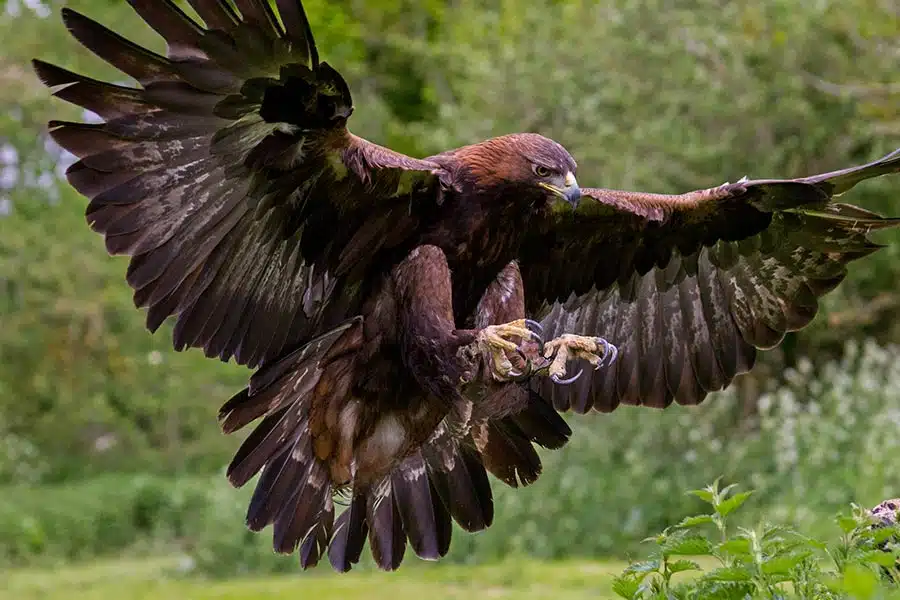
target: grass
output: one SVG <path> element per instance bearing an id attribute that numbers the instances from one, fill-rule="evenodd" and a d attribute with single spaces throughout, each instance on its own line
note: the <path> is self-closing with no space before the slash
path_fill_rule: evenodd
<path id="1" fill-rule="evenodd" d="M 614 598 L 611 588 L 612 576 L 621 572 L 625 563 L 577 561 L 543 563 L 529 559 L 513 560 L 491 565 L 404 564 L 397 573 L 381 573 L 370 569 L 338 576 L 321 567 L 309 573 L 259 577 L 240 577 L 225 581 L 184 578 L 172 575 L 178 565 L 178 558 L 108 561 L 79 566 L 66 566 L 55 569 L 23 569 L 0 572 L 0 600 L 69 600 L 74 597 L 80 600 L 146 599 L 237 600 L 256 598 L 271 600 L 310 598 L 318 600 L 352 600 L 356 598 L 387 598 L 391 600 L 498 599 L 536 600 L 541 599 L 574 600 L 578 599 L 605 600 Z"/>

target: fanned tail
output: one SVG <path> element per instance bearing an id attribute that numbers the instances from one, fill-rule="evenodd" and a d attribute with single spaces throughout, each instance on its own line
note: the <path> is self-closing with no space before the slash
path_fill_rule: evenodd
<path id="1" fill-rule="evenodd" d="M 446 555 L 451 541 L 453 519 L 465 530 L 472 532 L 486 529 L 493 521 L 493 498 L 486 471 L 476 450 L 451 436 L 446 419 L 425 445 L 394 468 L 391 474 L 372 486 L 354 491 L 349 508 L 338 517 L 328 554 L 333 568 L 340 572 L 347 572 L 359 561 L 367 539 L 375 562 L 383 570 L 395 570 L 401 564 L 408 544 L 417 556 L 426 560 L 436 560 Z"/>
<path id="2" fill-rule="evenodd" d="M 437 560 L 446 555 L 450 546 L 453 520 L 465 531 L 476 532 L 488 528 L 493 522 L 494 506 L 488 471 L 512 487 L 534 483 L 541 471 L 541 464 L 533 443 L 553 450 L 565 444 L 572 432 L 564 419 L 545 401 L 536 394 L 520 386 L 504 386 L 494 394 L 506 397 L 507 403 L 482 401 L 483 406 L 504 409 L 506 414 L 481 415 L 477 409 L 472 414 L 472 428 L 469 435 L 459 436 L 452 417 L 446 418 L 423 447 L 394 468 L 390 475 L 375 485 L 354 491 L 350 505 L 337 519 L 328 553 L 332 566 L 339 572 L 349 571 L 360 559 L 367 539 L 376 564 L 383 570 L 396 570 L 402 561 L 408 544 L 418 557 L 427 560 Z"/>

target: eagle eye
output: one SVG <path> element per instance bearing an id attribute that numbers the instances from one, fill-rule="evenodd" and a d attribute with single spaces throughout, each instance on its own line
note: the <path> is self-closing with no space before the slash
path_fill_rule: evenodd
<path id="1" fill-rule="evenodd" d="M 553 174 L 552 170 L 544 166 L 540 165 L 534 165 L 534 173 L 539 177 L 544 178 L 549 177 Z"/>

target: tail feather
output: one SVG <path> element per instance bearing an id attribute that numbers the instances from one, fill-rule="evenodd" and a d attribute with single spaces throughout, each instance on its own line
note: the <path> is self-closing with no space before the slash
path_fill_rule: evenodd
<path id="1" fill-rule="evenodd" d="M 284 503 L 274 522 L 274 533 L 273 540 L 275 552 L 292 553 L 307 538 L 314 533 L 330 534 L 333 524 L 333 510 L 329 511 L 326 506 L 332 502 L 332 491 L 329 473 L 322 462 L 314 460 L 310 463 L 304 480 Z"/>
<path id="2" fill-rule="evenodd" d="M 308 429 L 300 434 L 300 436 L 292 448 L 286 449 L 267 463 L 258 481 L 247 512 L 247 523 L 250 530 L 258 531 L 273 522 L 283 507 L 293 502 L 310 477 L 314 464 L 311 457 L 295 450 L 305 448 L 309 443 Z"/>
<path id="3" fill-rule="evenodd" d="M 334 505 L 333 498 L 329 495 L 326 500 L 325 507 L 317 524 L 304 540 L 301 546 L 300 553 L 300 561 L 301 567 L 305 570 L 316 566 L 321 558 L 327 550 L 328 544 L 331 538 L 334 525 Z"/>
<path id="4" fill-rule="evenodd" d="M 485 468 L 481 462 L 476 451 L 453 440 L 448 443 L 448 448 L 442 450 L 437 457 L 426 457 L 429 468 L 429 475 L 439 496 L 455 521 L 465 530 L 471 532 L 482 531 L 492 524 L 494 513 L 492 493 Z"/>
<path id="5" fill-rule="evenodd" d="M 394 496 L 390 478 L 385 478 L 377 488 L 367 496 L 366 517 L 369 527 L 369 542 L 372 555 L 376 563 L 382 570 L 391 571 L 396 569 L 402 561 L 405 553 L 406 545 L 406 534 Z"/>
<path id="6" fill-rule="evenodd" d="M 511 487 L 518 487 L 520 482 L 524 486 L 534 482 L 542 471 L 541 460 L 531 442 L 514 422 L 508 419 L 504 419 L 483 424 L 478 427 L 474 437 L 483 439 L 480 449 L 485 466 L 490 473 Z"/>
<path id="7" fill-rule="evenodd" d="M 546 401 L 536 392 L 529 390 L 529 395 L 525 409 L 509 416 L 508 420 L 515 424 L 528 439 L 547 449 L 558 449 L 567 443 L 572 433 L 571 429 L 565 419 Z"/>
<path id="8" fill-rule="evenodd" d="M 265 418 L 251 433 L 244 441 L 233 458 L 227 470 L 227 476 L 230 482 L 236 487 L 241 487 L 260 471 L 266 463 L 272 459 L 279 453 L 284 451 L 291 438 L 300 434 L 305 423 L 305 419 L 301 420 L 296 410 L 292 411 L 290 406 L 286 406 Z"/>
<path id="9" fill-rule="evenodd" d="M 368 524 L 366 518 L 366 494 L 354 494 L 350 506 L 337 518 L 335 532 L 328 549 L 329 560 L 335 570 L 339 572 L 348 572 L 360 560 L 368 533 Z"/>
<path id="10" fill-rule="evenodd" d="M 412 549 L 418 557 L 428 560 L 436 560 L 444 556 L 449 549 L 452 530 L 450 514 L 438 495 L 428 475 L 426 464 L 419 452 L 404 461 L 400 468 L 394 469 L 391 479 L 395 502 Z"/>

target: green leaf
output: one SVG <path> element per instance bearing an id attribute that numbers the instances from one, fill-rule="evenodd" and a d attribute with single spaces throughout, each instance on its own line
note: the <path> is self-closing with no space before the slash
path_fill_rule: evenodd
<path id="1" fill-rule="evenodd" d="M 712 547 L 710 543 L 705 537 L 699 536 L 686 536 L 688 537 L 675 538 L 671 539 L 663 546 L 662 551 L 667 554 L 672 555 L 707 555 L 711 553 Z"/>
<path id="2" fill-rule="evenodd" d="M 733 489 L 737 487 L 737 484 L 731 484 L 719 491 L 719 497 L 721 498 L 725 498 L 731 491 Z"/>
<path id="3" fill-rule="evenodd" d="M 777 556 L 764 562 L 762 566 L 762 572 L 766 574 L 776 574 L 787 575 L 794 568 L 811 555 L 810 551 L 802 551 L 800 552 Z"/>
<path id="4" fill-rule="evenodd" d="M 678 560 L 668 563 L 668 568 L 671 574 L 687 571 L 696 570 L 698 571 L 702 569 L 700 567 L 696 562 L 687 560 Z"/>
<path id="5" fill-rule="evenodd" d="M 874 597 L 876 589 L 878 586 L 878 576 L 870 570 L 855 564 L 849 564 L 844 572 L 842 584 L 843 590 L 856 599 L 863 600 Z"/>
<path id="6" fill-rule="evenodd" d="M 674 526 L 675 529 L 685 529 L 713 523 L 713 519 L 712 515 L 697 515 L 695 516 L 687 517 Z"/>
<path id="7" fill-rule="evenodd" d="M 753 574 L 749 567 L 737 566 L 724 567 L 713 570 L 704 576 L 704 581 L 727 582 L 735 582 L 752 581 Z"/>
<path id="8" fill-rule="evenodd" d="M 729 554 L 736 556 L 749 556 L 751 552 L 751 546 L 750 541 L 744 538 L 732 538 L 718 545 L 717 550 Z"/>
<path id="9" fill-rule="evenodd" d="M 895 565 L 897 558 L 896 554 L 879 550 L 873 550 L 862 554 L 858 557 L 859 563 L 869 563 L 887 567 Z"/>
<path id="10" fill-rule="evenodd" d="M 660 568 L 660 560 L 649 560 L 630 564 L 624 572 L 628 574 L 639 573 L 646 573 L 656 571 Z"/>
<path id="11" fill-rule="evenodd" d="M 714 499 L 713 492 L 708 489 L 698 489 L 694 490 L 691 490 L 686 493 L 693 495 L 699 498 L 705 502 L 712 504 Z"/>
<path id="12" fill-rule="evenodd" d="M 745 600 L 753 594 L 755 587 L 752 582 L 743 581 L 739 582 L 717 581 L 712 581 L 699 586 L 695 593 L 694 598 L 702 598 L 702 600 Z"/>
<path id="13" fill-rule="evenodd" d="M 838 525 L 844 533 L 849 533 L 854 530 L 857 526 L 857 521 L 853 517 L 842 515 L 837 518 Z"/>
<path id="14" fill-rule="evenodd" d="M 716 506 L 715 509 L 720 515 L 725 516 L 737 509 L 749 498 L 753 492 L 752 490 L 739 493 L 723 501 Z"/>
<path id="15" fill-rule="evenodd" d="M 871 537 L 874 543 L 879 544 L 892 539 L 900 533 L 896 527 L 885 527 L 876 529 L 871 533 Z"/>
<path id="16" fill-rule="evenodd" d="M 636 600 L 638 597 L 638 593 L 641 582 L 632 575 L 614 576 L 612 588 L 617 595 L 628 600 Z"/>

